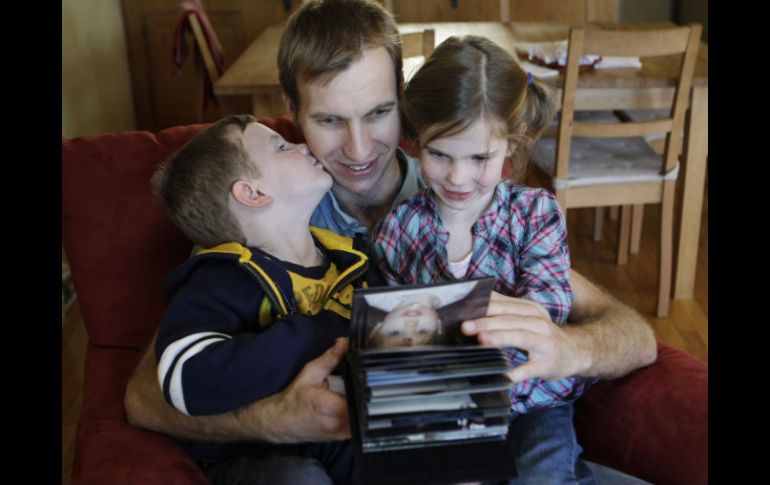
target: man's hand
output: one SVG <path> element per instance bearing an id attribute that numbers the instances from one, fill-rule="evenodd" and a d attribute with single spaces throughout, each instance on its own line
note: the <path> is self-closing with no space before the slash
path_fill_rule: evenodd
<path id="1" fill-rule="evenodd" d="M 342 360 L 348 348 L 348 339 L 340 338 L 333 346 L 318 358 L 307 363 L 295 379 L 284 391 L 242 408 L 235 412 L 238 419 L 246 426 L 257 426 L 254 434 L 261 434 L 270 442 L 283 443 L 316 442 L 342 440 L 350 437 L 350 431 L 345 397 L 329 389 L 327 378 Z"/>
<path id="2" fill-rule="evenodd" d="M 537 377 L 547 380 L 557 379 L 578 374 L 589 366 L 590 357 L 583 356 L 575 340 L 578 336 L 569 331 L 569 327 L 558 326 L 552 322 L 548 313 L 540 304 L 532 301 L 505 296 L 493 291 L 486 317 L 463 323 L 462 330 L 465 335 L 477 337 L 481 345 L 501 347 L 514 347 L 527 352 L 530 358 L 527 362 L 509 371 L 508 375 L 515 383 Z"/>
<path id="3" fill-rule="evenodd" d="M 318 358 L 307 363 L 291 384 L 283 391 L 230 412 L 218 415 L 191 417 L 181 413 L 166 403 L 158 384 L 153 350 L 155 346 L 154 338 L 126 389 L 125 405 L 128 421 L 133 425 L 160 432 L 183 439 L 214 442 L 259 441 L 275 443 L 311 442 L 341 440 L 350 436 L 345 397 L 328 389 L 326 378 L 340 362 L 347 350 L 347 339 L 338 339 L 335 345 Z"/>

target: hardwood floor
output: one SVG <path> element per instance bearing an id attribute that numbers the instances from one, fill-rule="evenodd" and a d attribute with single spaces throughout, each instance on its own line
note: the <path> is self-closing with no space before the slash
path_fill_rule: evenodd
<path id="1" fill-rule="evenodd" d="M 659 205 L 647 205 L 644 213 L 642 238 L 639 253 L 630 255 L 627 265 L 619 266 L 615 265 L 618 220 L 605 221 L 602 241 L 593 242 L 593 209 L 570 209 L 567 215 L 570 248 L 573 267 L 592 281 L 602 286 L 619 299 L 639 311 L 650 323 L 658 338 L 675 347 L 688 351 L 704 361 L 708 362 L 708 218 L 706 206 L 702 218 L 694 296 L 693 300 L 672 300 L 669 317 L 662 319 L 655 318 L 655 300 L 657 289 Z"/>
<path id="2" fill-rule="evenodd" d="M 88 337 L 76 302 L 67 313 L 62 315 L 62 485 L 69 485 L 74 455 L 74 442 L 82 399 L 83 373 L 83 368 Z"/>
<path id="3" fill-rule="evenodd" d="M 664 319 L 654 318 L 657 267 L 658 213 L 658 206 L 646 206 L 641 246 L 638 254 L 629 256 L 629 263 L 624 266 L 615 266 L 615 247 L 617 239 L 617 221 L 605 221 L 603 241 L 593 243 L 593 211 L 589 209 L 570 210 L 567 217 L 571 252 L 573 266 L 588 278 L 607 289 L 619 299 L 637 309 L 650 323 L 659 339 L 673 346 L 687 351 L 708 362 L 708 214 L 706 205 L 703 211 L 694 300 L 673 300 L 669 317 Z M 62 334 L 62 485 L 69 485 L 74 455 L 74 439 L 81 402 L 82 376 L 87 335 L 76 305 L 69 314 L 63 317 Z"/>

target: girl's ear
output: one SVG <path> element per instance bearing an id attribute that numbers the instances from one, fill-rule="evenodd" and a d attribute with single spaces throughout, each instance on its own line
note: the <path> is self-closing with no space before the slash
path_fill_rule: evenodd
<path id="1" fill-rule="evenodd" d="M 265 207 L 274 201 L 272 197 L 259 190 L 252 182 L 244 180 L 238 180 L 232 185 L 231 193 L 234 199 L 241 205 L 255 209 Z"/>

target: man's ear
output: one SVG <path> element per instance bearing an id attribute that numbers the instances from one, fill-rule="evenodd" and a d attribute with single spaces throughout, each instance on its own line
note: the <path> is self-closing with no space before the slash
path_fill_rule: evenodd
<path id="1" fill-rule="evenodd" d="M 282 91 L 282 96 L 284 105 L 286 112 L 295 123 L 297 123 L 296 110 L 297 106 L 295 104 L 287 94 L 285 91 Z"/>
<path id="2" fill-rule="evenodd" d="M 273 199 L 272 197 L 259 190 L 253 183 L 245 180 L 238 180 L 232 185 L 231 192 L 235 200 L 240 204 L 255 209 L 264 207 L 272 203 Z"/>

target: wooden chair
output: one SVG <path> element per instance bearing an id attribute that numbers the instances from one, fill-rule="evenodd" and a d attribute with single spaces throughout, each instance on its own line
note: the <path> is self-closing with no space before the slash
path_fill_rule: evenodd
<path id="1" fill-rule="evenodd" d="M 426 30 L 416 32 L 404 33 L 400 34 L 403 63 L 402 69 L 404 82 L 408 82 L 411 77 L 431 54 L 433 52 L 435 44 L 435 29 L 424 29 Z"/>
<path id="2" fill-rule="evenodd" d="M 216 83 L 220 77 L 220 73 L 215 62 L 208 42 L 196 14 L 190 13 L 188 15 L 188 19 L 195 41 L 196 48 L 198 49 L 204 62 L 205 69 L 212 84 Z"/>
<path id="3" fill-rule="evenodd" d="M 401 34 L 402 53 L 402 57 L 406 58 L 423 56 L 427 59 L 433 51 L 435 46 L 435 29 L 425 29 L 424 31 L 407 33 Z"/>
<path id="4" fill-rule="evenodd" d="M 189 13 L 187 17 L 194 39 L 196 48 L 200 53 L 211 87 L 219 80 L 222 73 L 223 65 L 221 68 L 216 62 L 210 45 L 199 20 L 195 13 Z M 214 93 L 214 98 L 220 109 L 220 115 L 225 116 L 235 112 L 229 99 L 217 96 Z M 199 121 L 201 123 L 202 117 Z"/>
<path id="5" fill-rule="evenodd" d="M 586 207 L 622 206 L 621 226 L 629 224 L 632 206 L 653 203 L 661 204 L 661 226 L 658 293 L 656 314 L 660 318 L 667 316 L 670 302 L 673 238 L 674 193 L 678 171 L 678 157 L 683 142 L 682 135 L 701 31 L 699 24 L 662 30 L 624 31 L 617 30 L 575 29 L 570 30 L 568 57 L 562 90 L 562 106 L 556 138 L 543 138 L 536 143 L 532 153 L 533 167 L 543 182 L 552 189 L 563 209 Z M 679 54 L 681 63 L 669 117 L 641 122 L 597 123 L 579 121 L 575 115 L 575 101 L 579 70 L 579 57 L 584 54 L 645 57 Z M 655 133 L 665 133 L 666 139 L 661 157 L 642 138 Z M 626 238 L 630 231 L 621 229 L 621 239 Z M 620 242 L 627 252 L 628 240 Z"/>

